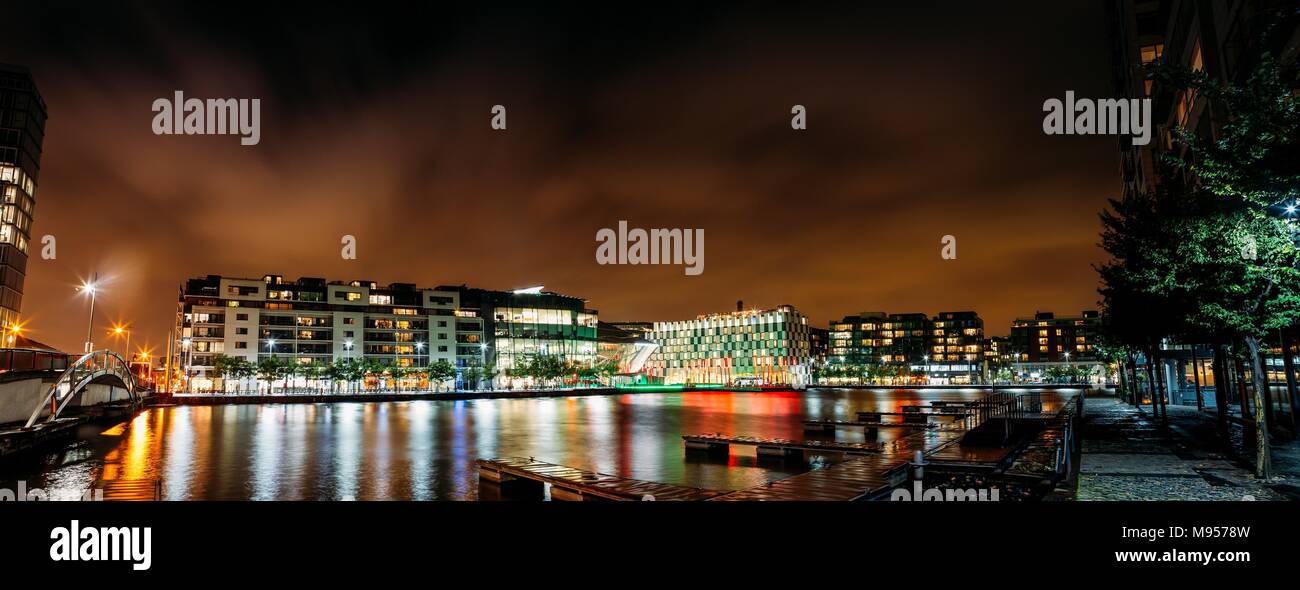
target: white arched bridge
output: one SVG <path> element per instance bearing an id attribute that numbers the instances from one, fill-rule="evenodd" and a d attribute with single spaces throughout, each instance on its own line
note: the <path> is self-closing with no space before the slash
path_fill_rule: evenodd
<path id="1" fill-rule="evenodd" d="M 128 363 L 116 353 L 108 350 L 98 350 L 84 355 L 67 367 L 49 387 L 47 392 L 33 410 L 25 425 L 28 429 L 37 423 L 44 411 L 48 408 L 49 412 L 45 422 L 55 422 L 65 409 L 79 399 L 92 384 L 101 384 L 126 390 L 132 404 L 140 402 Z"/>

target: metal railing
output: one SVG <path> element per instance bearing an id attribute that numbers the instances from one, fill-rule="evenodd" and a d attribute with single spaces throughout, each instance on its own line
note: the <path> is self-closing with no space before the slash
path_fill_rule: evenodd
<path id="1" fill-rule="evenodd" d="M 68 368 L 70 355 L 62 352 L 39 349 L 13 348 L 0 349 L 0 374 L 15 372 L 38 371 L 63 371 Z"/>
<path id="2" fill-rule="evenodd" d="M 98 350 L 84 355 L 66 369 L 50 387 L 49 392 L 35 408 L 25 426 L 31 428 L 48 404 L 52 404 L 48 421 L 52 422 L 57 419 L 73 397 L 81 393 L 92 381 L 107 376 L 116 376 L 125 386 L 133 401 L 137 399 L 133 377 L 128 363 L 114 352 L 107 350 Z"/>

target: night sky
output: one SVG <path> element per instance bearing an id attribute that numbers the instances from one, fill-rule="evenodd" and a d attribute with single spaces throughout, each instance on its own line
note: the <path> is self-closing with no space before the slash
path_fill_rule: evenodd
<path id="1" fill-rule="evenodd" d="M 671 320 L 746 306 L 795 305 L 817 325 L 862 310 L 900 312 L 979 311 L 989 334 L 1006 334 L 1010 319 L 1044 309 L 1070 314 L 1096 306 L 1097 213 L 1120 188 L 1115 138 L 1043 136 L 1041 102 L 1072 89 L 1081 96 L 1111 96 L 1104 3 L 1082 2 L 908 2 L 905 8 L 878 2 L 765 9 L 565 6 L 459 13 L 438 3 L 394 7 L 372 2 L 331 9 L 312 2 L 263 12 L 272 3 L 114 8 L 95 3 L 14 2 L 5 9 L 0 60 L 31 67 L 49 111 L 32 240 L 34 255 L 45 233 L 58 237 L 58 260 L 30 263 L 23 309 L 32 338 L 77 351 L 85 335 L 86 305 L 73 288 L 96 269 L 106 279 L 96 322 L 131 321 L 135 344 L 162 350 L 182 280 L 206 274 L 257 277 L 263 274 L 508 288 L 532 285 L 587 298 L 606 321 Z M 177 90 L 195 98 L 261 98 L 261 144 L 244 148 L 235 136 L 154 136 L 150 103 Z M 705 273 L 687 278 L 680 266 L 598 266 L 595 233 L 621 220 L 635 227 L 705 228 Z M 338 255 L 344 233 L 358 237 L 358 260 L 345 261 Z M 509 130 L 490 130 L 490 106 L 507 106 Z M 808 107 L 808 130 L 789 128 L 794 103 Z M 940 259 L 941 236 L 957 236 L 958 259 Z"/>

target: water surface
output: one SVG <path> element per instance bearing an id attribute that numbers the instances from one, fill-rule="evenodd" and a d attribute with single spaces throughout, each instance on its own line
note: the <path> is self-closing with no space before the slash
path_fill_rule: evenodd
<path id="1" fill-rule="evenodd" d="M 821 389 L 803 392 L 737 392 L 645 393 L 604 396 L 519 399 L 160 407 L 147 409 L 125 424 L 89 432 L 84 441 L 25 466 L 10 467 L 0 480 L 21 480 L 63 496 L 80 494 L 98 479 L 161 478 L 165 500 L 468 500 L 478 498 L 477 458 L 520 456 L 631 478 L 716 489 L 741 489 L 788 476 L 841 459 L 836 456 L 812 456 L 808 464 L 755 459 L 753 447 L 734 447 L 726 459 L 685 455 L 681 435 L 715 433 L 796 439 L 833 437 L 803 432 L 802 421 L 812 419 L 853 420 L 857 411 L 894 411 L 920 400 L 980 398 L 975 389 L 942 391 Z M 833 439 L 862 442 L 862 433 L 838 431 Z M 908 431 L 880 429 L 881 441 Z"/>

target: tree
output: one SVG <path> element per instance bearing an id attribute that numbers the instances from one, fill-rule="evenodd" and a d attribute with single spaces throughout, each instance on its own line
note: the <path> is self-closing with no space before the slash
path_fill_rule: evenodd
<path id="1" fill-rule="evenodd" d="M 288 392 L 290 384 L 294 377 L 303 374 L 303 366 L 295 358 L 290 357 L 286 358 L 281 358 L 277 368 L 277 377 L 283 381 L 285 392 Z"/>
<path id="2" fill-rule="evenodd" d="M 498 368 L 496 355 L 494 354 L 485 358 L 484 363 L 481 368 L 480 376 L 480 382 L 487 382 L 488 386 L 492 387 L 496 378 L 500 372 Z"/>
<path id="3" fill-rule="evenodd" d="M 446 359 L 437 359 L 430 363 L 428 367 L 429 378 L 431 382 L 436 383 L 437 391 L 441 391 L 442 384 L 449 379 L 454 378 L 456 374 L 456 368 Z"/>
<path id="4" fill-rule="evenodd" d="M 470 361 L 466 366 L 462 367 L 461 371 L 464 382 L 468 388 L 477 389 L 483 377 L 483 368 L 475 361 Z"/>
<path id="5" fill-rule="evenodd" d="M 620 364 L 618 360 L 614 359 L 600 359 L 595 366 L 595 374 L 599 376 L 608 385 L 612 385 L 613 377 L 620 373 Z"/>
<path id="6" fill-rule="evenodd" d="M 361 374 L 359 378 L 363 379 L 368 376 L 374 376 L 378 385 L 382 386 L 382 376 L 387 369 L 387 365 L 375 358 L 365 358 L 361 363 Z"/>
<path id="7" fill-rule="evenodd" d="M 1210 142 L 1185 129 L 1174 130 L 1176 153 L 1162 159 L 1161 188 L 1152 194 L 1133 194 L 1111 200 L 1112 212 L 1103 213 L 1102 246 L 1113 258 L 1098 268 L 1102 281 L 1103 306 L 1109 318 L 1108 337 L 1113 343 L 1148 351 L 1148 367 L 1159 367 L 1160 342 L 1166 337 L 1181 335 L 1190 340 L 1209 337 L 1217 343 L 1239 341 L 1245 346 L 1255 391 L 1256 471 L 1260 478 L 1271 477 L 1267 416 L 1268 387 L 1258 339 L 1271 330 L 1294 323 L 1300 315 L 1300 275 L 1297 271 L 1295 232 L 1290 215 L 1300 195 L 1300 104 L 1290 91 L 1296 73 L 1285 73 L 1266 55 L 1246 83 L 1234 87 L 1208 78 L 1205 73 L 1162 65 L 1152 73 L 1163 88 L 1196 93 L 1210 101 L 1214 113 L 1231 114 Z M 1149 369 L 1153 400 L 1163 401 L 1158 370 Z M 1133 382 L 1142 382 L 1135 370 Z"/>
<path id="8" fill-rule="evenodd" d="M 326 379 L 330 381 L 330 389 L 331 393 L 335 393 L 337 389 L 337 384 L 347 380 L 347 369 L 345 365 L 346 361 L 342 359 L 336 359 L 331 363 L 324 366 L 322 372 L 322 376 Z"/>
<path id="9" fill-rule="evenodd" d="M 239 360 L 243 360 L 237 357 L 233 357 L 223 354 L 219 354 L 214 356 L 212 361 L 215 372 L 223 378 L 223 392 L 224 390 L 224 381 L 233 378 Z"/>
<path id="10" fill-rule="evenodd" d="M 360 388 L 359 383 L 365 376 L 367 372 L 367 367 L 365 363 L 354 359 L 345 359 L 343 362 L 343 376 L 346 382 L 351 385 L 352 391 L 358 391 Z"/>
<path id="11" fill-rule="evenodd" d="M 271 357 L 263 358 L 258 361 L 256 372 L 258 378 L 268 384 L 268 392 L 272 392 L 273 382 L 278 378 L 281 373 L 281 360 L 277 357 Z"/>

